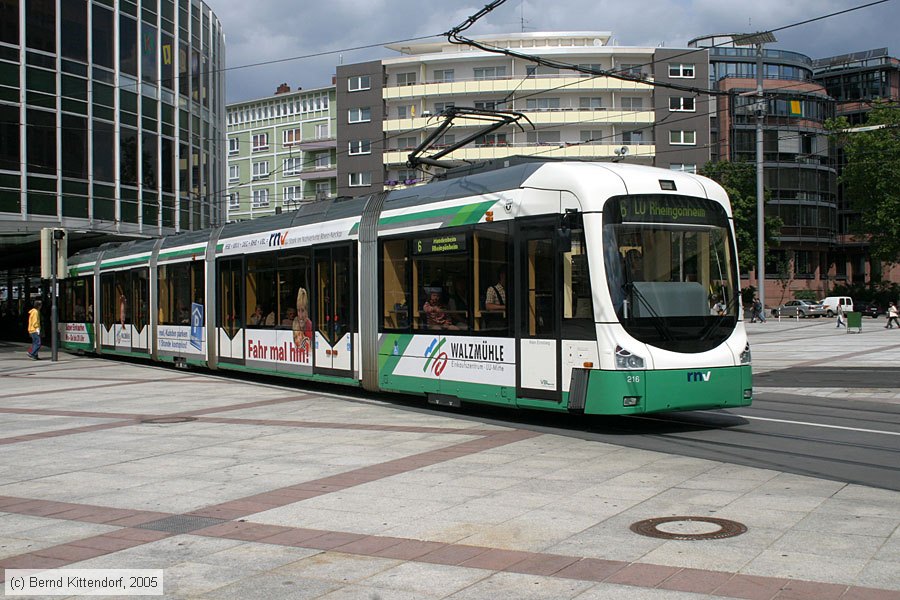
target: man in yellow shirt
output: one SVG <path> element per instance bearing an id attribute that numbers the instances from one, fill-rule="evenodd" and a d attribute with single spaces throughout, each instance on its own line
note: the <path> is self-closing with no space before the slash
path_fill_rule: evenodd
<path id="1" fill-rule="evenodd" d="M 40 312 L 42 304 L 41 300 L 35 300 L 32 308 L 29 312 L 28 327 L 28 332 L 31 336 L 32 340 L 32 345 L 31 350 L 27 352 L 30 358 L 35 360 L 39 360 L 38 352 L 41 346 L 40 325 L 41 325 Z"/>

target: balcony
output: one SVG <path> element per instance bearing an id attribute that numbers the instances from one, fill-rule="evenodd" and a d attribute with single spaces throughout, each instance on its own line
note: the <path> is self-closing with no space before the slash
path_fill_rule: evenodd
<path id="1" fill-rule="evenodd" d="M 521 110 L 531 121 L 536 126 L 577 124 L 584 129 L 590 129 L 593 125 L 612 124 L 653 124 L 655 119 L 655 113 L 651 110 L 633 110 L 609 109 L 585 110 L 577 108 L 563 108 L 543 110 Z M 418 117 L 403 119 L 388 119 L 384 121 L 384 132 L 394 132 L 418 129 L 428 130 L 437 128 L 441 121 L 430 117 Z M 484 121 L 472 119 L 460 118 L 454 120 L 454 127 L 483 127 Z"/>
<path id="2" fill-rule="evenodd" d="M 564 87 L 568 91 L 652 91 L 652 86 L 642 82 L 621 80 L 605 77 L 596 77 L 563 76 L 551 75 L 553 76 L 518 77 L 511 77 L 496 79 L 484 79 L 458 80 L 451 82 L 429 82 L 411 85 L 386 87 L 383 91 L 383 99 L 388 100 L 441 96 L 484 94 L 488 93 L 505 95 L 511 92 L 521 93 L 538 92 Z"/>
<path id="3" fill-rule="evenodd" d="M 446 156 L 445 159 L 467 160 L 474 161 L 506 158 L 512 156 L 526 156 L 537 155 L 550 158 L 587 158 L 610 159 L 616 156 L 615 151 L 626 145 L 628 149 L 628 157 L 631 162 L 636 158 L 651 160 L 655 155 L 655 142 L 633 143 L 590 143 L 566 142 L 539 144 L 522 142 L 493 145 L 471 146 L 456 151 Z M 383 164 L 392 166 L 405 165 L 410 151 L 386 151 L 383 156 Z"/>
<path id="4" fill-rule="evenodd" d="M 336 165 L 327 165 L 329 166 L 318 167 L 318 166 L 313 169 L 306 169 L 299 174 L 301 180 L 307 181 L 308 180 L 315 180 L 335 178 L 337 176 Z"/>
<path id="5" fill-rule="evenodd" d="M 323 138 L 319 138 L 301 141 L 301 142 L 293 144 L 294 147 L 299 147 L 300 150 L 306 151 L 323 150 L 332 149 L 337 147 L 337 141 L 335 137 L 327 137 Z"/>

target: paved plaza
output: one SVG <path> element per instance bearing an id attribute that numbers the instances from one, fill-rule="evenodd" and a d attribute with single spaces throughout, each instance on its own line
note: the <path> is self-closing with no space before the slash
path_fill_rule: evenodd
<path id="1" fill-rule="evenodd" d="M 23 344 L 5 344 L 0 355 L 0 568 L 163 569 L 166 598 L 478 599 L 482 598 L 577 599 L 900 599 L 900 493 L 733 464 L 660 453 L 481 421 L 448 411 L 424 410 L 410 399 L 371 399 L 337 389 L 239 378 L 60 353 L 59 363 L 29 361 Z M 762 375 L 789 366 L 833 367 L 837 373 L 844 368 L 900 365 L 900 330 L 883 330 L 884 320 L 865 320 L 862 334 L 846 334 L 827 319 L 749 324 L 755 371 Z M 731 538 L 687 541 L 639 536 L 629 526 L 644 519 L 688 515 L 729 519 L 745 524 L 747 532 Z M 827 384 L 821 387 L 761 386 L 759 390 L 898 404 L 900 389 Z M 663 531 L 701 534 L 706 523 L 679 521 Z"/>

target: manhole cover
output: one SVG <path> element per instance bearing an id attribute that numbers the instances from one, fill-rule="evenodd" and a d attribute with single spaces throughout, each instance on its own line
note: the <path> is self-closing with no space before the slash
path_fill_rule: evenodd
<path id="1" fill-rule="evenodd" d="M 197 417 L 166 417 L 143 419 L 139 422 L 146 424 L 171 424 L 189 422 L 197 420 Z"/>
<path id="2" fill-rule="evenodd" d="M 187 515 L 176 515 L 139 525 L 138 528 L 173 533 L 186 533 L 219 524 L 224 523 L 226 520 L 209 517 L 202 517 Z"/>
<path id="3" fill-rule="evenodd" d="M 633 532 L 650 537 L 677 540 L 702 540 L 719 539 L 737 536 L 746 532 L 748 527 L 738 522 L 725 519 L 697 516 L 675 516 L 669 517 L 648 519 L 634 523 L 629 527 Z"/>

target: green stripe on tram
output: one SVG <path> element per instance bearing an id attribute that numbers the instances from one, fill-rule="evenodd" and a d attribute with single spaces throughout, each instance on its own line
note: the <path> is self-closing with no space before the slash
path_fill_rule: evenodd
<path id="1" fill-rule="evenodd" d="M 440 218 L 441 227 L 450 227 L 478 223 L 487 211 L 496 204 L 497 200 L 491 200 L 460 206 L 448 207 L 413 213 L 379 218 L 379 227 L 422 221 L 433 221 Z M 359 223 L 355 223 L 350 231 L 351 235 L 358 233 Z"/>

